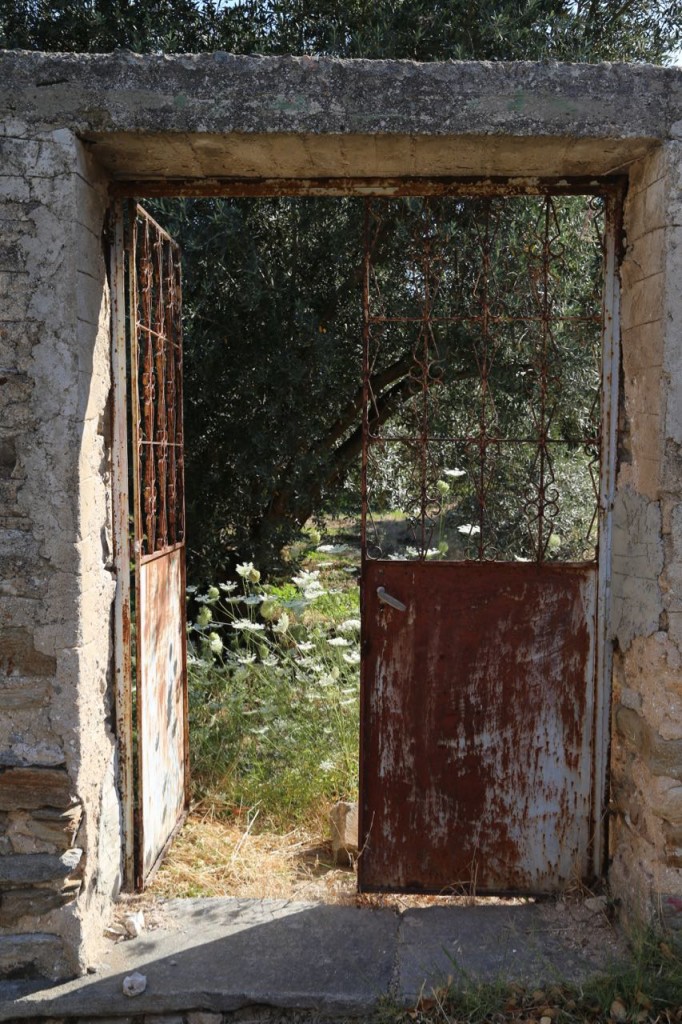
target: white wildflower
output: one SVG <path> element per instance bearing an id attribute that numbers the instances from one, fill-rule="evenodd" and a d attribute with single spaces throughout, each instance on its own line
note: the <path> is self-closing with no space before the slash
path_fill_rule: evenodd
<path id="1" fill-rule="evenodd" d="M 230 593 L 236 589 L 237 585 L 234 581 L 229 583 L 219 583 L 219 589 L 226 593 Z"/>
<path id="2" fill-rule="evenodd" d="M 256 660 L 256 653 L 250 653 L 245 655 L 237 656 L 237 662 L 243 665 L 253 664 Z"/>
<path id="3" fill-rule="evenodd" d="M 319 570 L 308 571 L 302 570 L 300 574 L 292 577 L 292 581 L 301 589 L 305 589 L 315 584 L 319 585 Z"/>
<path id="4" fill-rule="evenodd" d="M 328 638 L 327 642 L 330 646 L 339 647 L 346 647 L 351 645 L 351 641 L 346 638 L 342 637 L 335 637 L 331 638 Z"/>
<path id="5" fill-rule="evenodd" d="M 357 651 L 352 651 L 348 652 L 343 652 L 343 660 L 350 665 L 355 665 L 359 664 L 361 660 L 361 654 Z"/>
<path id="6" fill-rule="evenodd" d="M 309 641 L 305 641 L 296 644 L 298 650 L 305 652 L 314 649 L 315 644 Z"/>
<path id="7" fill-rule="evenodd" d="M 262 631 L 266 628 L 263 624 L 257 623 L 247 619 L 238 619 L 231 623 L 232 628 L 236 630 L 253 631 Z"/>
<path id="8" fill-rule="evenodd" d="M 210 650 L 215 654 L 221 654 L 223 649 L 223 641 L 217 632 L 212 632 L 208 634 L 208 639 Z"/>
<path id="9" fill-rule="evenodd" d="M 323 553 L 330 554 L 339 554 L 344 553 L 349 550 L 349 545 L 345 544 L 322 544 L 317 546 L 317 550 Z"/>
<path id="10" fill-rule="evenodd" d="M 337 632 L 348 633 L 355 632 L 359 632 L 361 628 L 361 623 L 360 619 L 347 619 L 336 626 Z"/>
<path id="11" fill-rule="evenodd" d="M 454 479 L 458 479 L 466 475 L 466 471 L 458 468 L 451 469 L 443 469 L 443 475 L 450 478 Z"/>
<path id="12" fill-rule="evenodd" d="M 273 624 L 272 629 L 275 634 L 283 634 L 287 632 L 290 624 L 290 620 L 288 614 L 283 611 L 278 620 Z"/>
<path id="13" fill-rule="evenodd" d="M 243 578 L 249 582 L 256 583 L 260 582 L 261 574 L 254 566 L 252 562 L 246 562 L 236 565 L 236 572 Z"/>
<path id="14" fill-rule="evenodd" d="M 458 530 L 461 534 L 472 535 L 480 534 L 480 526 L 472 524 L 463 524 L 457 527 Z"/>
<path id="15" fill-rule="evenodd" d="M 319 763 L 319 769 L 324 772 L 329 772 L 333 770 L 335 766 L 333 761 L 328 760 L 324 760 Z"/>

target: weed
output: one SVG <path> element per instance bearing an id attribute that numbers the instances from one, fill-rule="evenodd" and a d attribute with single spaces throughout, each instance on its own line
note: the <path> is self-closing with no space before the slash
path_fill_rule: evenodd
<path id="1" fill-rule="evenodd" d="M 249 562 L 237 568 L 242 584 L 222 584 L 194 597 L 200 609 L 189 629 L 188 681 L 195 795 L 215 811 L 236 815 L 257 808 L 261 825 L 286 829 L 314 814 L 319 802 L 339 798 L 354 799 L 357 791 L 359 676 L 359 643 L 358 598 L 356 591 L 327 593 L 318 572 L 302 572 L 281 585 L 261 586 L 259 572 Z"/>

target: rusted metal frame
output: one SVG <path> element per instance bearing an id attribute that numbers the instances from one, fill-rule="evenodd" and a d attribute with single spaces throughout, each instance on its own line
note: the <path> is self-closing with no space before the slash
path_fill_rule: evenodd
<path id="1" fill-rule="evenodd" d="M 420 492 L 419 517 L 413 528 L 419 553 L 424 559 L 429 548 L 432 535 L 432 528 L 426 528 L 429 517 L 428 470 L 429 420 L 429 399 L 431 379 L 431 328 L 430 323 L 432 304 L 430 288 L 432 269 L 430 239 L 427 231 L 421 230 L 419 239 L 415 239 L 416 244 L 421 243 L 421 270 L 424 287 L 422 306 L 421 328 L 413 354 L 414 363 L 418 369 L 417 381 L 421 392 L 421 408 L 419 417 L 421 429 L 418 442 L 419 456 Z M 431 207 L 428 198 L 425 202 L 426 217 L 430 217 Z"/>
<path id="2" fill-rule="evenodd" d="M 549 294 L 550 270 L 549 272 L 550 256 L 549 237 L 550 209 L 551 197 L 545 197 L 542 261 L 543 298 L 542 303 L 542 335 L 538 372 L 540 395 L 538 424 L 539 428 L 539 435 L 536 442 L 538 446 L 539 468 L 537 522 L 537 538 L 536 559 L 539 564 L 543 561 L 548 540 L 543 533 L 545 509 L 546 438 L 548 426 L 546 421 L 548 336 L 550 315 Z"/>
<path id="3" fill-rule="evenodd" d="M 144 780 L 140 771 L 142 738 L 141 731 L 143 688 L 142 660 L 140 656 L 139 617 L 141 603 L 141 577 L 143 502 L 140 459 L 142 430 L 140 398 L 140 371 L 138 289 L 138 242 L 139 226 L 136 208 L 131 208 L 128 219 L 129 244 L 128 257 L 130 384 L 132 401 L 131 414 L 132 425 L 134 537 L 135 607 L 137 626 L 135 717 L 137 736 L 136 790 L 134 864 L 133 868 L 134 886 L 138 890 L 141 885 L 141 868 L 144 845 L 144 822 L 142 813 Z"/>
<path id="4" fill-rule="evenodd" d="M 388 198 L 407 196 L 484 196 L 604 194 L 621 181 L 621 177 L 578 177 L 561 182 L 548 178 L 496 177 L 489 178 L 444 176 L 426 177 L 330 177 L 301 178 L 243 178 L 235 177 L 139 179 L 113 182 L 110 187 L 112 197 L 125 198 L 202 196 L 232 198 L 295 196 L 382 196 Z"/>
<path id="5" fill-rule="evenodd" d="M 485 520 L 486 468 L 488 440 L 487 430 L 486 404 L 488 397 L 488 364 L 490 331 L 489 310 L 489 301 L 490 249 L 491 244 L 490 231 L 490 199 L 485 204 L 485 223 L 482 250 L 482 275 L 481 320 L 482 350 L 480 362 L 477 354 L 477 362 L 479 366 L 479 379 L 481 386 L 481 400 L 479 414 L 479 435 L 478 439 L 479 455 L 479 483 L 478 487 L 479 519 L 478 560 L 483 561 L 485 557 L 485 538 L 486 524 Z"/>
<path id="6" fill-rule="evenodd" d="M 145 208 L 138 203 L 136 206 L 136 215 L 153 230 L 156 235 L 160 237 L 168 243 L 177 247 L 177 244 L 170 234 L 159 224 Z"/>
<path id="7" fill-rule="evenodd" d="M 185 505 L 184 462 L 184 427 L 183 408 L 184 380 L 182 326 L 182 266 L 180 258 L 179 249 L 176 249 L 175 274 L 175 288 L 174 293 L 177 306 L 176 326 L 179 334 L 175 339 L 174 369 L 175 375 L 175 397 L 176 407 L 180 412 L 175 429 L 175 438 L 178 455 L 176 465 L 176 511 L 179 515 L 177 539 L 186 540 L 185 531 L 186 518 Z"/>
<path id="8" fill-rule="evenodd" d="M 475 445 L 479 443 L 479 435 L 450 435 L 432 434 L 429 439 L 441 443 Z M 514 444 L 537 445 L 537 436 L 522 437 L 489 435 L 487 439 L 489 444 L 499 445 L 506 444 Z M 381 436 L 381 443 L 392 443 L 417 444 L 420 440 L 419 436 L 409 435 L 392 435 L 386 434 Z M 574 443 L 582 445 L 598 445 L 599 440 L 593 436 L 576 438 Z M 547 437 L 546 444 L 548 449 L 552 446 L 566 446 L 567 442 L 563 439 Z"/>
<path id="9" fill-rule="evenodd" d="M 363 232 L 362 318 L 362 438 L 361 461 L 361 560 L 365 560 L 367 556 L 368 473 L 369 421 L 370 375 L 370 266 L 371 260 L 370 237 L 370 200 L 366 199 L 364 205 Z"/>
<path id="10" fill-rule="evenodd" d="M 167 445 L 166 370 L 166 356 L 167 338 L 165 333 L 166 319 L 164 304 L 166 300 L 166 277 L 164 265 L 167 257 L 166 247 L 162 239 L 156 238 L 154 245 L 155 260 L 156 296 L 154 313 L 155 319 L 161 330 L 154 343 L 154 353 L 156 393 L 154 443 L 152 449 L 158 499 L 155 548 L 168 546 L 167 472 Z"/>
<path id="11" fill-rule="evenodd" d="M 606 816 L 613 648 L 611 641 L 611 605 L 612 519 L 616 480 L 620 350 L 620 283 L 618 271 L 624 189 L 606 197 L 603 306 L 604 310 L 602 352 L 602 397 L 598 553 L 597 626 L 596 635 L 596 680 L 594 717 L 593 812 L 593 866 L 595 876 L 601 875 L 606 867 L 607 843 L 608 836 Z"/>
<path id="12" fill-rule="evenodd" d="M 141 485 L 143 518 L 136 525 L 139 532 L 139 543 L 145 554 L 156 549 L 156 479 L 153 451 L 144 451 L 145 459 L 142 465 L 143 447 L 141 441 L 152 442 L 154 437 L 154 426 L 155 386 L 154 367 L 153 308 L 154 275 L 149 222 L 141 217 L 139 208 L 136 212 L 136 225 L 141 222 L 137 232 L 140 243 L 136 249 L 137 267 L 136 280 L 139 276 L 140 291 L 138 317 L 136 324 L 138 339 L 142 336 L 144 343 L 142 358 L 142 402 L 140 424 L 141 429 L 137 447 L 138 465 L 145 481 Z"/>
<path id="13" fill-rule="evenodd" d="M 501 315 L 489 314 L 487 320 L 489 324 L 500 323 L 521 323 L 542 322 L 543 316 L 522 316 L 514 317 Z M 479 323 L 483 321 L 483 315 L 461 315 L 463 316 L 431 317 L 430 322 L 435 324 L 440 323 Z M 377 324 L 392 323 L 418 323 L 422 321 L 422 317 L 406 317 L 370 317 L 371 323 Z M 598 313 L 590 316 L 559 316 L 552 318 L 556 322 L 578 323 L 591 322 L 601 322 L 602 318 Z"/>
<path id="14" fill-rule="evenodd" d="M 113 211 L 113 237 L 111 245 L 112 293 L 113 448 L 112 469 L 114 527 L 114 567 L 116 583 L 114 611 L 115 708 L 118 764 L 118 783 L 121 802 L 123 883 L 124 889 L 133 889 L 135 880 L 134 845 L 135 840 L 134 815 L 133 696 L 131 645 L 131 607 L 129 517 L 127 357 L 125 217 L 125 202 L 116 202 Z"/>
<path id="15" fill-rule="evenodd" d="M 176 429 L 177 425 L 176 408 L 176 380 L 177 340 L 174 336 L 174 321 L 177 310 L 177 295 L 176 290 L 174 248 L 170 244 L 169 251 L 168 281 L 167 285 L 168 303 L 165 312 L 165 325 L 164 330 L 167 337 L 168 353 L 169 357 L 166 379 L 167 437 L 168 479 L 168 532 L 167 543 L 174 544 L 177 540 L 177 490 Z"/>
<path id="16" fill-rule="evenodd" d="M 175 551 L 184 547 L 186 543 L 182 540 L 158 550 L 141 556 L 140 560 L 140 564 L 145 565 L 157 559 L 173 553 Z"/>
<path id="17" fill-rule="evenodd" d="M 173 339 L 173 363 L 175 403 L 173 407 L 175 418 L 175 451 L 180 452 L 175 468 L 175 509 L 178 519 L 175 538 L 177 545 L 186 548 L 185 524 L 184 451 L 182 302 L 182 266 L 179 246 L 171 239 L 171 251 L 174 255 L 173 268 L 173 303 L 172 307 Z M 181 564 L 181 582 L 183 599 L 181 605 L 182 628 L 181 632 L 183 701 L 185 812 L 189 812 L 190 800 L 190 745 L 187 652 L 186 603 L 186 555 L 182 555 Z"/>

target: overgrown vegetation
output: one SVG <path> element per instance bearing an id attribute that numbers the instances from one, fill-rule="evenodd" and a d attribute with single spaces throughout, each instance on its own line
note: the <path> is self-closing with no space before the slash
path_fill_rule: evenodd
<path id="1" fill-rule="evenodd" d="M 316 818 L 327 803 L 339 798 L 356 798 L 358 765 L 359 609 L 357 586 L 349 581 L 356 567 L 332 547 L 318 569 L 300 570 L 287 582 L 263 585 L 252 562 L 237 566 L 239 583 L 221 583 L 200 593 L 191 588 L 195 614 L 189 630 L 190 648 L 188 666 L 194 790 L 204 809 L 254 822 L 284 831 L 307 819 Z"/>

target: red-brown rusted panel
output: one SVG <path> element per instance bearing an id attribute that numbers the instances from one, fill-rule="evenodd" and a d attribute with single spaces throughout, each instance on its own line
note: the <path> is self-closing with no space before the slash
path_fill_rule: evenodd
<path id="1" fill-rule="evenodd" d="M 140 875 L 143 882 L 157 861 L 186 807 L 185 667 L 184 546 L 179 546 L 173 551 L 146 559 L 139 565 L 138 656 L 138 735 L 140 766 L 139 795 L 141 811 L 140 846 Z"/>
<path id="2" fill-rule="evenodd" d="M 182 405 L 182 345 L 180 252 L 175 242 L 139 205 L 132 215 L 130 247 L 131 310 L 137 311 L 131 336 L 131 369 L 136 591 L 136 627 L 138 755 L 137 776 L 137 886 L 142 887 L 162 855 L 188 806 L 189 780 L 186 670 L 184 503 Z"/>
<path id="3" fill-rule="evenodd" d="M 359 863 L 360 890 L 448 892 L 474 889 L 479 892 L 551 892 L 590 874 L 591 811 L 595 641 L 596 566 L 523 563 L 443 563 L 366 560 L 363 569 L 363 620 L 361 804 L 362 852 Z M 380 588 L 406 606 L 404 612 L 380 600 L 376 592 Z"/>

